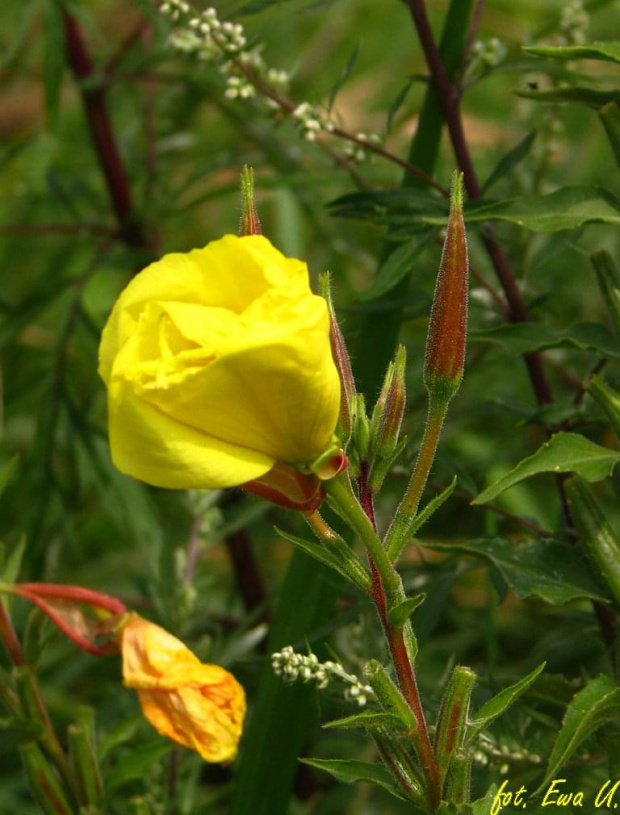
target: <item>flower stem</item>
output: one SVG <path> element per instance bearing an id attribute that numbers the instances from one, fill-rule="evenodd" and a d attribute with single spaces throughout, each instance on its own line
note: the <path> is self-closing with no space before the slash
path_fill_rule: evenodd
<path id="1" fill-rule="evenodd" d="M 422 494 L 430 472 L 437 448 L 449 400 L 437 398 L 429 395 L 427 411 L 427 419 L 423 436 L 407 490 L 396 512 L 387 534 L 385 543 L 388 554 L 391 560 L 396 561 L 407 542 L 409 530 L 417 512 Z"/>

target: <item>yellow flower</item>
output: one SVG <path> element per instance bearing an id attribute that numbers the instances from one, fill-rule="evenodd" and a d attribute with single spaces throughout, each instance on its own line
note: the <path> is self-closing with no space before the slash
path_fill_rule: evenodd
<path id="1" fill-rule="evenodd" d="M 306 264 L 284 256 L 262 236 L 228 236 L 185 254 L 170 254 L 143 270 L 120 295 L 103 333 L 100 350 L 100 372 L 108 387 L 109 431 L 113 461 L 120 470 L 153 485 L 172 488 L 220 488 L 258 480 L 280 462 L 298 465 L 316 460 L 330 447 L 339 412 L 340 383 L 330 350 L 328 309 L 325 300 L 311 293 Z"/>
<path id="2" fill-rule="evenodd" d="M 163 629 L 134 613 L 129 613 L 119 633 L 123 664 L 123 678 L 125 686 L 136 689 L 144 715 L 161 734 L 184 746 L 195 750 L 208 762 L 228 763 L 236 757 L 246 706 L 244 690 L 231 674 L 219 666 L 204 664 L 181 642 Z"/>

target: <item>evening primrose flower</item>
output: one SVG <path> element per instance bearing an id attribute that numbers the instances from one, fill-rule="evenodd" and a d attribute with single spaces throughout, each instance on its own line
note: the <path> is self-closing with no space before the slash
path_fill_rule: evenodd
<path id="1" fill-rule="evenodd" d="M 139 273 L 120 295 L 102 335 L 99 371 L 108 388 L 109 435 L 113 462 L 123 472 L 155 486 L 171 488 L 221 488 L 251 483 L 256 487 L 264 476 L 270 490 L 274 481 L 294 484 L 293 506 L 300 494 L 307 509 L 320 492 L 320 482 L 308 466 L 333 448 L 340 401 L 340 382 L 330 349 L 328 308 L 324 299 L 310 292 L 306 263 L 282 255 L 263 235 L 228 236 L 185 254 L 168 254 Z M 280 477 L 292 465 L 293 473 L 308 473 L 300 490 L 297 476 Z"/>
<path id="2" fill-rule="evenodd" d="M 196 750 L 207 762 L 228 763 L 235 759 L 246 708 L 245 694 L 242 687 L 230 673 L 216 665 L 204 664 L 181 642 L 163 629 L 134 613 L 129 613 L 121 626 L 118 634 L 123 663 L 123 680 L 125 685 L 137 691 L 142 710 L 148 721 L 163 735 L 184 746 Z"/>

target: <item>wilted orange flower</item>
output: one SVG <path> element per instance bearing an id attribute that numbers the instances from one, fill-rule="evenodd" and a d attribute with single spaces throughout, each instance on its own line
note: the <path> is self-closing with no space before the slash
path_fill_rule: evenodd
<path id="1" fill-rule="evenodd" d="M 143 713 L 150 723 L 162 734 L 182 745 L 195 750 L 208 762 L 229 763 L 236 757 L 246 706 L 244 689 L 227 670 L 215 665 L 204 664 L 181 642 L 163 629 L 134 613 L 129 613 L 119 633 L 119 640 L 123 661 L 123 679 L 126 686 L 137 690 Z"/>

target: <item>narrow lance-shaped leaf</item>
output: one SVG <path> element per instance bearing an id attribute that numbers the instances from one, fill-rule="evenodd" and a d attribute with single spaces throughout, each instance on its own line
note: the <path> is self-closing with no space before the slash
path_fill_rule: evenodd
<path id="1" fill-rule="evenodd" d="M 598 376 L 592 376 L 586 384 L 586 390 L 596 401 L 604 411 L 616 435 L 620 438 L 620 392 L 610 387 Z"/>
<path id="2" fill-rule="evenodd" d="M 598 111 L 599 118 L 605 130 L 617 163 L 620 167 L 620 100 L 617 99 L 602 106 Z"/>
<path id="3" fill-rule="evenodd" d="M 390 774 L 386 768 L 380 764 L 372 764 L 360 761 L 335 759 L 300 759 L 303 763 L 315 768 L 328 772 L 339 781 L 347 783 L 353 783 L 359 781 L 366 781 L 379 786 L 386 790 L 395 797 L 402 799 L 403 797 L 396 788 Z"/>
<path id="4" fill-rule="evenodd" d="M 543 662 L 529 674 L 517 682 L 505 688 L 483 705 L 478 711 L 470 723 L 470 729 L 466 739 L 468 743 L 473 742 L 479 733 L 486 729 L 492 722 L 506 711 L 522 694 L 526 692 L 544 670 L 547 663 Z"/>
<path id="5" fill-rule="evenodd" d="M 591 261 L 594 267 L 599 285 L 609 313 L 617 332 L 620 332 L 620 272 L 616 264 L 610 254 L 605 250 L 601 250 L 594 252 L 591 256 Z"/>

